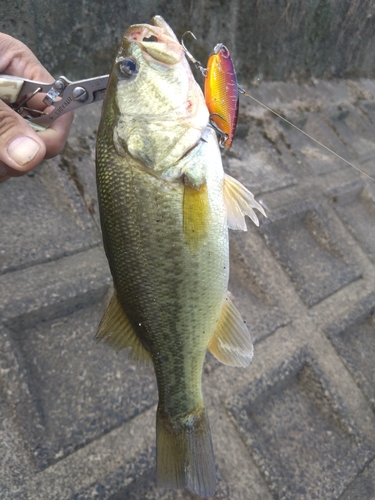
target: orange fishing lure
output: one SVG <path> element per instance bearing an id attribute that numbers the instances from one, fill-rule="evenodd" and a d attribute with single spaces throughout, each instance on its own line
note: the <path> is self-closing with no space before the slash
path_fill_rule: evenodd
<path id="1" fill-rule="evenodd" d="M 208 60 L 204 84 L 204 92 L 206 103 L 210 113 L 211 120 L 219 132 L 223 134 L 221 143 L 227 150 L 231 147 L 237 124 L 239 104 L 239 88 L 236 74 L 233 62 L 229 51 L 225 45 L 219 43 L 215 47 Z"/>
<path id="2" fill-rule="evenodd" d="M 245 93 L 244 89 L 238 85 L 237 77 L 232 59 L 229 51 L 225 45 L 221 43 L 216 45 L 213 52 L 208 59 L 207 68 L 204 68 L 200 62 L 194 58 L 190 52 L 186 49 L 183 39 L 186 34 L 190 34 L 195 40 L 196 38 L 192 32 L 188 31 L 183 35 L 181 43 L 185 53 L 188 58 L 203 75 L 205 77 L 204 86 L 204 93 L 207 107 L 210 113 L 211 124 L 221 136 L 220 145 L 227 149 L 231 148 L 237 124 L 239 104 L 239 93 Z"/>
<path id="3" fill-rule="evenodd" d="M 363 170 L 341 156 L 324 144 L 314 138 L 281 115 L 261 102 L 251 95 L 247 93 L 245 89 L 238 84 L 235 68 L 228 49 L 221 43 L 216 45 L 213 52 L 209 58 L 207 68 L 204 68 L 200 62 L 194 58 L 184 45 L 184 35 L 189 34 L 195 39 L 195 35 L 190 31 L 186 31 L 182 37 L 181 44 L 185 53 L 188 58 L 202 74 L 205 78 L 204 91 L 206 102 L 210 115 L 211 124 L 221 136 L 220 143 L 221 146 L 229 149 L 233 141 L 238 119 L 239 97 L 240 93 L 250 98 L 282 120 L 299 131 L 320 146 L 369 178 L 375 182 L 375 179 Z"/>

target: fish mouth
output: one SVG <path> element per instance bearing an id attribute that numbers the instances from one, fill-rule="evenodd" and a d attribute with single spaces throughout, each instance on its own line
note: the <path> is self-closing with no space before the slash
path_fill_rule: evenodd
<path id="1" fill-rule="evenodd" d="M 183 54 L 183 49 L 173 31 L 161 16 L 156 16 L 151 20 L 151 24 L 138 24 L 130 26 L 126 31 L 123 38 L 129 43 L 136 43 L 141 49 L 146 60 L 152 60 L 165 65 L 171 66 L 180 62 Z"/>

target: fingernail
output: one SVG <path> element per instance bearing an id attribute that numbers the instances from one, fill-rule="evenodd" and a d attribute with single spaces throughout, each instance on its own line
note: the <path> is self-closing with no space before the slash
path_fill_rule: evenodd
<path id="1" fill-rule="evenodd" d="M 8 149 L 8 153 L 13 160 L 18 164 L 22 166 L 30 162 L 35 157 L 37 153 L 40 148 L 40 144 L 33 139 L 29 137 L 18 137 L 9 144 Z"/>

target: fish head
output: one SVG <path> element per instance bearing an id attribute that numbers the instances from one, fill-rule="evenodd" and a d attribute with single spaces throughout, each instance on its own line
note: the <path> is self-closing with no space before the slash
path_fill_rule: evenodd
<path id="1" fill-rule="evenodd" d="M 161 172 L 175 163 L 187 153 L 200 139 L 209 119 L 209 115 L 202 92 L 194 78 L 182 47 L 172 29 L 159 15 L 152 19 L 151 24 L 139 24 L 130 26 L 125 32 L 112 69 L 106 99 L 104 106 L 112 106 L 114 118 L 113 140 L 118 155 L 130 155 L 148 168 Z"/>

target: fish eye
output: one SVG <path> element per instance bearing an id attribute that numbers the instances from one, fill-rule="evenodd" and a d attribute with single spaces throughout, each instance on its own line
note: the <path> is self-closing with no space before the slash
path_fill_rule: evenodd
<path id="1" fill-rule="evenodd" d="M 121 75 L 126 77 L 129 78 L 137 74 L 139 70 L 137 62 L 134 58 L 124 58 L 118 61 L 118 68 Z"/>

